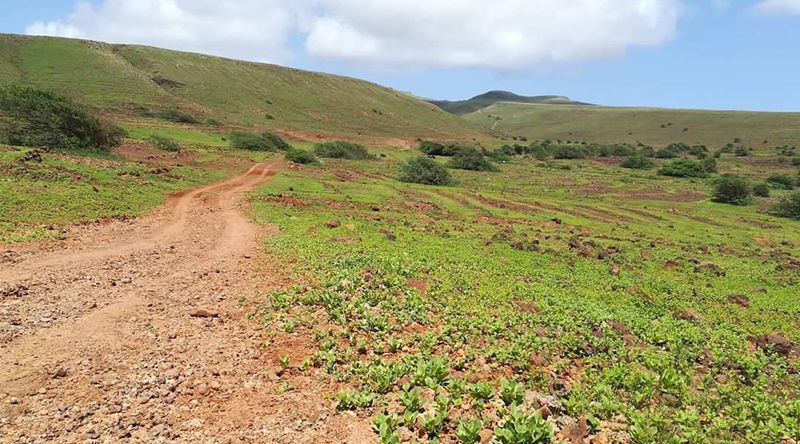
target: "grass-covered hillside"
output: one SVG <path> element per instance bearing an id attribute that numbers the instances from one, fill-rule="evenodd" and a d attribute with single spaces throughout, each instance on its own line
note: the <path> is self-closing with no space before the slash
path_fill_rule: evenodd
<path id="1" fill-rule="evenodd" d="M 293 262 L 298 284 L 289 290 L 274 292 L 257 315 L 270 329 L 292 333 L 292 350 L 281 362 L 314 375 L 322 373 L 344 384 L 337 396 L 337 408 L 371 416 L 382 442 L 501 443 L 657 443 L 790 442 L 800 434 L 796 345 L 800 338 L 796 300 L 800 267 L 800 222 L 768 215 L 769 204 L 790 192 L 781 190 L 742 207 L 709 200 L 717 175 L 692 179 L 667 177 L 654 169 L 673 161 L 658 159 L 650 170 L 620 168 L 620 158 L 560 160 L 515 156 L 488 172 L 452 170 L 455 182 L 448 186 L 428 186 L 398 182 L 401 164 L 419 153 L 382 150 L 383 156 L 363 161 L 328 160 L 325 167 L 286 169 L 253 198 L 258 221 L 279 225 L 281 234 L 266 240 L 270 252 Z M 736 172 L 756 181 L 765 172 L 744 158 L 725 154 L 718 159 L 720 173 Z"/>
<path id="2" fill-rule="evenodd" d="M 468 114 L 501 102 L 548 104 L 575 105 L 578 104 L 587 105 L 583 103 L 574 101 L 567 97 L 550 95 L 536 96 L 521 96 L 511 92 L 503 91 L 490 91 L 467 100 L 457 101 L 433 100 L 429 101 L 448 112 L 458 115 Z"/>
<path id="3" fill-rule="evenodd" d="M 576 140 L 603 143 L 640 142 L 651 145 L 662 146 L 677 142 L 692 144 L 703 144 L 713 147 L 719 147 L 737 138 L 754 148 L 797 144 L 800 140 L 800 113 L 779 113 L 685 110 L 641 108 L 520 104 L 499 103 L 485 109 L 466 115 L 466 119 L 509 136 L 524 136 L 531 139 Z"/>
<path id="4" fill-rule="evenodd" d="M 17 83 L 55 92 L 107 114 L 135 122 L 169 120 L 184 124 L 204 124 L 213 126 L 248 127 L 281 131 L 300 138 L 336 135 L 349 138 L 373 138 L 412 140 L 417 137 L 452 139 L 486 138 L 484 131 L 413 96 L 361 80 L 332 75 L 308 72 L 271 65 L 246 62 L 140 46 L 116 45 L 70 39 L 0 35 L 0 85 Z"/>

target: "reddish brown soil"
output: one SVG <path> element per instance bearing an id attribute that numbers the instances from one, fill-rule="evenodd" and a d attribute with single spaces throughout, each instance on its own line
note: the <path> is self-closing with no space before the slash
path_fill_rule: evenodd
<path id="1" fill-rule="evenodd" d="M 0 248 L 8 251 L 0 271 L 0 288 L 15 288 L 0 301 L 0 442 L 226 442 L 282 443 L 375 442 L 368 420 L 336 413 L 327 394 L 337 389 L 317 374 L 277 368 L 275 358 L 289 354 L 294 366 L 312 351 L 308 335 L 272 332 L 245 316 L 269 289 L 289 285 L 275 260 L 262 253 L 260 238 L 276 231 L 255 227 L 244 214 L 241 194 L 270 179 L 281 164 L 257 164 L 238 177 L 177 194 L 157 214 L 132 221 L 116 221 L 73 228 L 64 242 Z"/>

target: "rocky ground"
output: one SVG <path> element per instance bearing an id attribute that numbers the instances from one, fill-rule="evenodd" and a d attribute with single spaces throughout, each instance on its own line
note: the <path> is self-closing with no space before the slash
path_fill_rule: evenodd
<path id="1" fill-rule="evenodd" d="M 287 354 L 301 356 L 310 346 L 310 338 L 268 331 L 246 316 L 266 290 L 287 284 L 277 264 L 261 251 L 259 239 L 270 233 L 249 223 L 239 196 L 274 175 L 279 163 L 253 165 L 246 173 L 224 182 L 205 186 L 172 198 L 157 214 L 133 221 L 76 227 L 62 243 L 6 247 L 0 257 L 0 442 L 74 442 L 346 442 L 359 443 L 375 441 L 368 420 L 335 412 L 328 394 L 337 390 L 319 375 L 281 370 L 275 358 Z"/>

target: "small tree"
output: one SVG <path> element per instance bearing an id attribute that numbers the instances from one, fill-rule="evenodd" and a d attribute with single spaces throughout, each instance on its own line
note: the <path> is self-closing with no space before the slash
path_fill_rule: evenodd
<path id="1" fill-rule="evenodd" d="M 800 220 L 800 191 L 796 191 L 783 198 L 775 204 L 772 210 L 772 213 L 778 216 Z"/>
<path id="2" fill-rule="evenodd" d="M 496 169 L 485 157 L 481 151 L 473 148 L 464 149 L 455 154 L 448 164 L 451 168 L 474 171 L 496 171 Z"/>
<path id="3" fill-rule="evenodd" d="M 746 205 L 751 202 L 752 190 L 748 180 L 744 177 L 730 174 L 725 174 L 716 179 L 713 185 L 712 200 L 716 202 L 737 205 Z"/>
<path id="4" fill-rule="evenodd" d="M 449 171 L 443 166 L 434 160 L 427 157 L 418 157 L 409 160 L 402 165 L 399 180 L 403 182 L 424 184 L 431 185 L 447 185 L 452 183 L 452 177 Z"/>

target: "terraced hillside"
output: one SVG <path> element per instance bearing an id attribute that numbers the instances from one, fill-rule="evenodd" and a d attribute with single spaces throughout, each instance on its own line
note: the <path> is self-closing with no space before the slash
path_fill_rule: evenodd
<path id="1" fill-rule="evenodd" d="M 139 46 L 117 45 L 69 39 L 0 35 L 0 84 L 22 83 L 50 90 L 78 100 L 103 112 L 134 121 L 161 111 L 177 109 L 199 120 L 213 119 L 227 126 L 253 127 L 294 132 L 298 138 L 313 136 L 333 136 L 350 137 L 369 136 L 409 140 L 418 137 L 453 139 L 487 138 L 484 131 L 423 101 L 406 94 L 368 82 L 339 76 L 308 72 L 271 65 L 246 62 Z"/>
<path id="2" fill-rule="evenodd" d="M 661 146 L 676 142 L 691 144 L 704 144 L 718 148 L 738 137 L 747 145 L 756 148 L 766 145 L 770 147 L 800 142 L 800 113 L 778 113 L 723 111 L 681 110 L 644 108 L 600 107 L 499 103 L 482 110 L 466 115 L 466 119 L 506 135 L 523 136 L 533 139 L 577 140 L 601 143 L 640 142 L 652 145 Z"/>

